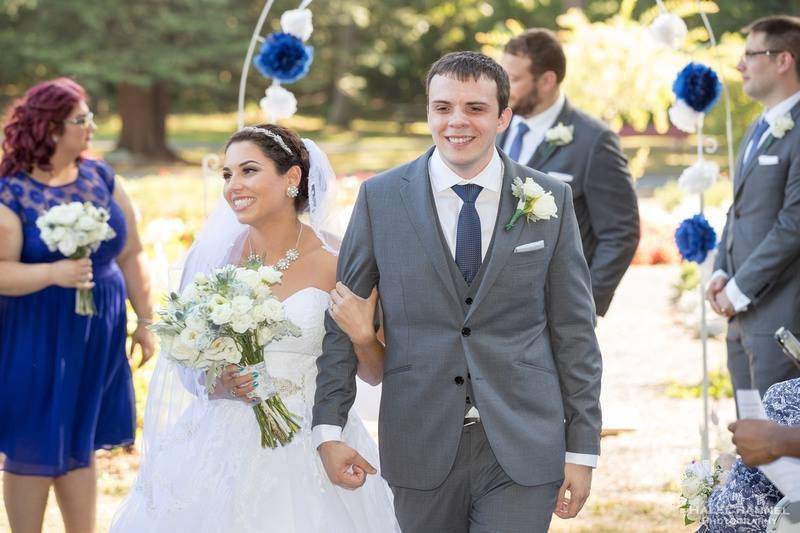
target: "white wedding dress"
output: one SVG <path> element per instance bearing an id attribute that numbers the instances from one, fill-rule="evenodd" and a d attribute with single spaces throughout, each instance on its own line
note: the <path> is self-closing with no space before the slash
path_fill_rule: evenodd
<path id="1" fill-rule="evenodd" d="M 208 400 L 201 396 L 192 401 L 175 424 L 162 434 L 156 435 L 133 488 L 114 518 L 112 533 L 211 533 L 236 532 L 312 533 L 399 532 L 393 509 L 391 490 L 379 474 L 369 476 L 363 487 L 352 492 L 335 486 L 327 478 L 311 437 L 312 407 L 315 399 L 316 359 L 320 354 L 324 333 L 324 315 L 329 303 L 328 292 L 308 286 L 284 300 L 286 316 L 302 329 L 302 336 L 285 338 L 267 345 L 264 353 L 268 373 L 278 385 L 281 396 L 288 408 L 301 419 L 301 429 L 287 446 L 264 450 L 260 444 L 260 433 L 252 409 L 238 400 Z M 351 411 L 342 439 L 378 468 L 379 460 L 375 443 L 356 414 Z"/>

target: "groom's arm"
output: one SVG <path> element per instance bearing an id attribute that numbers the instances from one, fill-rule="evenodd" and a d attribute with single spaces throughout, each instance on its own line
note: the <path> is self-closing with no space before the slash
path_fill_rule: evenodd
<path id="1" fill-rule="evenodd" d="M 317 359 L 318 373 L 313 414 L 312 431 L 315 447 L 329 440 L 341 440 L 341 433 L 356 395 L 356 383 L 357 359 L 350 340 L 326 311 L 325 319 L 326 333 L 323 343 L 323 354 Z M 337 269 L 337 278 L 359 296 L 366 298 L 377 284 L 379 275 L 373 251 L 372 231 L 365 182 L 361 187 L 339 254 Z"/>
<path id="2" fill-rule="evenodd" d="M 601 411 L 599 402 L 602 364 L 600 351 L 595 334 L 595 313 L 589 271 L 583 252 L 570 189 L 565 185 L 560 213 L 561 226 L 548 272 L 546 288 L 546 309 L 553 353 L 561 389 L 565 420 L 567 461 L 587 465 L 585 461 L 569 461 L 570 456 L 581 458 L 599 455 L 600 447 Z"/>

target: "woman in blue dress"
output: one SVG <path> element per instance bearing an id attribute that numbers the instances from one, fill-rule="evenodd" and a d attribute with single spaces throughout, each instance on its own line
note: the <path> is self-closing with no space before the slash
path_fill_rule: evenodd
<path id="1" fill-rule="evenodd" d="M 0 165 L 0 464 L 4 470 L 3 499 L 13 532 L 40 532 L 49 491 L 53 486 L 67 532 L 94 531 L 96 491 L 94 450 L 133 443 L 135 432 L 135 415 L 131 372 L 126 355 L 126 297 L 130 300 L 139 320 L 131 344 L 141 346 L 143 362 L 153 354 L 153 337 L 146 327 L 152 317 L 148 278 L 131 203 L 107 163 L 80 156 L 90 146 L 95 127 L 85 91 L 72 80 L 61 78 L 36 85 L 9 109 L 4 129 L 3 155 Z M 37 217 L 53 206 L 74 201 L 89 202 L 108 210 L 116 238 L 104 242 L 88 259 L 72 260 L 47 249 L 35 224 Z M 74 313 L 77 288 L 91 288 L 97 309 L 96 316 L 81 316 Z"/>

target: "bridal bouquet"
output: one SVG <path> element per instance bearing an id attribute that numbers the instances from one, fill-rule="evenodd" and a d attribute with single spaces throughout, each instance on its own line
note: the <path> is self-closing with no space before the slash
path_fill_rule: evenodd
<path id="1" fill-rule="evenodd" d="M 205 370 L 207 388 L 211 392 L 225 365 L 236 364 L 243 368 L 253 365 L 263 366 L 263 347 L 272 341 L 288 336 L 300 336 L 300 330 L 285 317 L 282 304 L 271 292 L 271 286 L 281 281 L 282 273 L 252 260 L 242 267 L 228 265 L 213 271 L 209 276 L 199 273 L 180 295 L 171 293 L 165 306 L 157 311 L 161 321 L 151 326 L 167 348 L 163 353 L 169 359 L 182 366 Z M 273 387 L 253 408 L 261 433 L 261 446 L 273 448 L 289 443 L 300 426 Z"/>
<path id="2" fill-rule="evenodd" d="M 115 232 L 108 223 L 110 215 L 106 209 L 94 206 L 91 202 L 73 202 L 66 204 L 55 205 L 37 218 L 36 225 L 40 231 L 41 238 L 51 252 L 58 251 L 65 256 L 71 259 L 79 259 L 86 258 L 100 246 L 101 242 L 114 238 Z M 90 316 L 96 314 L 96 309 L 91 289 L 77 289 L 75 312 L 79 315 Z"/>
<path id="3" fill-rule="evenodd" d="M 685 525 L 700 521 L 701 523 L 706 520 L 708 512 L 707 508 L 709 496 L 720 483 L 724 472 L 722 467 L 718 464 L 712 465 L 708 460 L 691 462 L 685 470 L 681 480 L 681 496 L 685 501 L 680 508 L 684 510 L 684 521 Z"/>

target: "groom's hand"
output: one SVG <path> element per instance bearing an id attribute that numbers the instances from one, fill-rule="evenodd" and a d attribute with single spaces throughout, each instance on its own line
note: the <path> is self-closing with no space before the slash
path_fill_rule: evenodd
<path id="1" fill-rule="evenodd" d="M 357 489 L 365 483 L 367 474 L 376 474 L 376 469 L 353 449 L 341 441 L 325 441 L 317 448 L 327 474 L 332 483 L 349 490 Z"/>
<path id="2" fill-rule="evenodd" d="M 586 501 L 590 493 L 592 474 L 592 467 L 570 463 L 565 463 L 565 478 L 563 483 L 559 490 L 556 506 L 555 514 L 562 519 L 574 518 L 579 513 Z M 569 490 L 569 497 L 565 496 Z"/>

